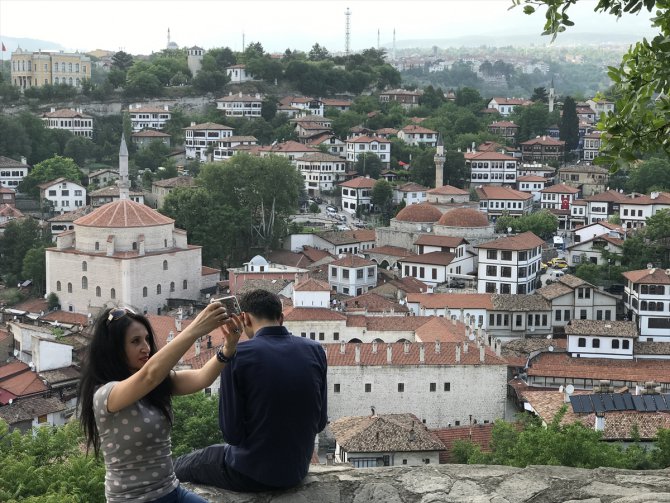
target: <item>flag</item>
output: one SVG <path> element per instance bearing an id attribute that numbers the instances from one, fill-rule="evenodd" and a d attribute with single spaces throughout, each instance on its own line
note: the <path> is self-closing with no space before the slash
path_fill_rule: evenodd
<path id="1" fill-rule="evenodd" d="M 7 50 L 4 44 L 5 43 L 0 44 L 3 46 L 1 48 L 3 53 L 4 52 Z"/>
<path id="2" fill-rule="evenodd" d="M 400 166 L 404 166 L 408 165 L 408 164 L 402 161 L 398 161 L 398 163 Z"/>

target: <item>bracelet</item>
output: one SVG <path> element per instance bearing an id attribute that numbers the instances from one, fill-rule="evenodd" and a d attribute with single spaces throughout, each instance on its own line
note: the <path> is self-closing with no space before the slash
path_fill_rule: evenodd
<path id="1" fill-rule="evenodd" d="M 227 358 L 223 352 L 223 346 L 220 346 L 216 353 L 216 357 L 219 362 L 227 364 L 235 358 L 237 352 L 236 349 L 232 356 L 228 357 Z"/>

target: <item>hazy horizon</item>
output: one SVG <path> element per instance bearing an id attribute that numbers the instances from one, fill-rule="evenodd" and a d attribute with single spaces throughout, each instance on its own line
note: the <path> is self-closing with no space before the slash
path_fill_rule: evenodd
<path id="1" fill-rule="evenodd" d="M 58 44 L 67 50 L 91 51 L 96 49 L 123 50 L 135 54 L 148 54 L 164 49 L 167 44 L 167 29 L 171 31 L 171 40 L 181 47 L 197 45 L 206 49 L 224 46 L 241 51 L 243 36 L 246 45 L 259 41 L 267 52 L 283 52 L 286 48 L 308 51 L 315 42 L 334 52 L 343 52 L 345 44 L 345 10 L 350 9 L 350 40 L 352 52 L 377 46 L 378 32 L 380 45 L 387 48 L 392 44 L 394 28 L 398 45 L 411 40 L 446 40 L 461 37 L 483 36 L 489 42 L 491 37 L 515 35 L 538 35 L 538 42 L 550 43 L 550 37 L 539 38 L 545 19 L 542 11 L 528 17 L 520 7 L 509 10 L 512 0 L 419 0 L 409 3 L 392 0 L 360 0 L 347 2 L 338 0 L 289 0 L 281 3 L 265 0 L 196 0 L 187 2 L 183 0 L 156 1 L 152 0 L 66 0 L 57 2 L 41 0 L 0 0 L 0 41 L 9 37 L 36 39 Z M 560 42 L 569 42 L 571 36 L 588 33 L 631 36 L 632 40 L 655 34 L 647 13 L 636 16 L 626 16 L 617 21 L 614 16 L 594 13 L 595 1 L 582 1 L 570 9 L 575 26 L 559 36 Z M 69 27 L 65 23 L 74 13 L 79 24 Z M 178 14 L 181 10 L 187 11 L 190 15 Z M 8 51 L 14 50 L 5 41 Z"/>

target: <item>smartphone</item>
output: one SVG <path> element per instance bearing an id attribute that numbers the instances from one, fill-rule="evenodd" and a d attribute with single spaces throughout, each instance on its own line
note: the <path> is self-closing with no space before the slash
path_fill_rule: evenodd
<path id="1" fill-rule="evenodd" d="M 220 298 L 212 299 L 211 302 L 220 302 L 225 308 L 228 315 L 241 315 L 241 310 L 236 296 L 227 296 Z"/>

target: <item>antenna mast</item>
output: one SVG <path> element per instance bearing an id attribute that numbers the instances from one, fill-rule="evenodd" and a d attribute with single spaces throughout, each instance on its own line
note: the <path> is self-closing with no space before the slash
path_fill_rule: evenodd
<path id="1" fill-rule="evenodd" d="M 347 9 L 345 13 L 345 54 L 348 55 L 350 54 L 350 20 L 351 12 L 349 8 L 347 6 Z"/>
<path id="2" fill-rule="evenodd" d="M 377 40 L 377 49 L 379 52 L 380 46 L 380 30 L 378 27 Z"/>

